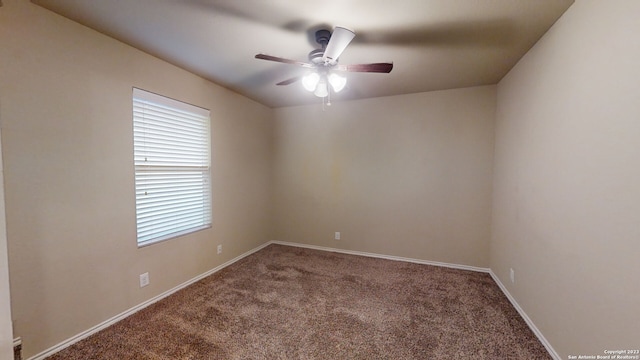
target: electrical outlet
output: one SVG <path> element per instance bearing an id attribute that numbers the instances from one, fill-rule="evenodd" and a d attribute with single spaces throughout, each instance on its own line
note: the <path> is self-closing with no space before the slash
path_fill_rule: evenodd
<path id="1" fill-rule="evenodd" d="M 515 283 L 515 272 L 513 268 L 510 268 L 510 277 L 511 283 Z"/>
<path id="2" fill-rule="evenodd" d="M 217 254 L 221 254 L 222 252 L 222 245 L 218 245 L 217 248 Z"/>
<path id="3" fill-rule="evenodd" d="M 149 285 L 150 282 L 149 277 L 149 273 L 147 272 L 142 274 L 141 274 L 139 278 L 140 286 L 141 288 L 146 286 Z"/>
<path id="4" fill-rule="evenodd" d="M 341 235 L 340 232 L 335 232 L 334 238 L 335 240 L 339 240 L 341 239 Z"/>

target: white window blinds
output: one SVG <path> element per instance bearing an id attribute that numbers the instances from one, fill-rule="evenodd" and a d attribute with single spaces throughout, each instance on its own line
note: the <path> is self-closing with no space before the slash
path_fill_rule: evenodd
<path id="1" fill-rule="evenodd" d="M 133 93 L 133 119 L 137 236 L 138 247 L 206 228 L 211 226 L 210 145 L 210 124 L 209 111 L 201 108 L 134 88 Z"/>

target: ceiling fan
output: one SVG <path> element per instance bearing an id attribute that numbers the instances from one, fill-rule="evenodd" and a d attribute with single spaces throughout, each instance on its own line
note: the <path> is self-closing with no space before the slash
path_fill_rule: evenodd
<path id="1" fill-rule="evenodd" d="M 341 27 L 335 27 L 333 33 L 325 29 L 318 30 L 315 34 L 315 40 L 322 48 L 312 50 L 308 56 L 309 62 L 304 62 L 263 54 L 254 55 L 256 59 L 266 60 L 299 66 L 313 70 L 304 76 L 297 76 L 280 82 L 275 85 L 288 85 L 301 80 L 303 87 L 317 96 L 323 98 L 330 96 L 331 89 L 337 93 L 345 87 L 347 79 L 337 73 L 342 72 L 357 72 L 390 73 L 393 68 L 393 63 L 378 63 L 343 65 L 338 64 L 339 57 L 356 35 L 354 31 Z"/>

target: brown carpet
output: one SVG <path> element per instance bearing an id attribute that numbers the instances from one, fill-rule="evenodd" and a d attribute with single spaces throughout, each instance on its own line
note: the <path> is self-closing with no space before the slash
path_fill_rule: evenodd
<path id="1" fill-rule="evenodd" d="M 271 245 L 201 281 L 58 353 L 49 359 L 290 359 L 552 359 L 488 274 L 277 245 Z"/>

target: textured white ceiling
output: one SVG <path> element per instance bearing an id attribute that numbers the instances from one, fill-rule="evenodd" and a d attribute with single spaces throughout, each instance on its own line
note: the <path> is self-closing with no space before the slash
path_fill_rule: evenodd
<path id="1" fill-rule="evenodd" d="M 305 69 L 290 65 L 254 59 L 254 54 L 261 53 L 305 61 L 309 52 L 318 45 L 313 41 L 314 30 L 321 27 L 343 26 L 355 30 L 357 36 L 340 58 L 340 64 L 379 62 L 394 62 L 394 69 L 390 74 L 348 73 L 348 88 L 333 97 L 333 101 L 394 95 L 497 83 L 574 1 L 568 0 L 326 0 L 319 1 L 291 0 L 32 0 L 37 4 L 172 63 L 271 107 L 291 106 L 319 102 L 319 98 L 303 90 L 300 83 L 276 87 L 277 82 L 304 73 Z"/>

